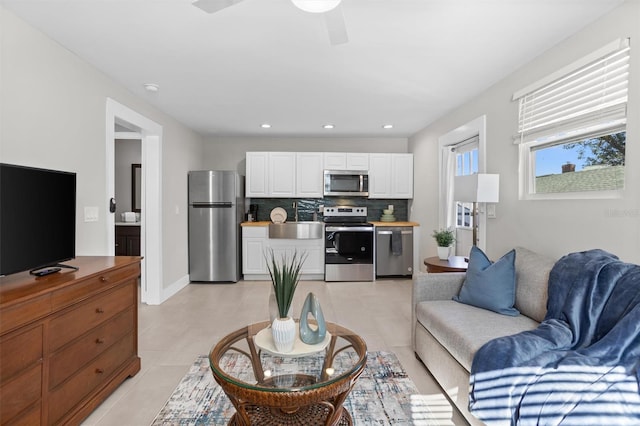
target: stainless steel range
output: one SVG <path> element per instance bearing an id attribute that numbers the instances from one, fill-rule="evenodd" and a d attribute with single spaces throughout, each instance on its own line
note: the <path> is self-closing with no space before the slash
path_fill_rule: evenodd
<path id="1" fill-rule="evenodd" d="M 375 277 L 374 266 L 374 228 L 372 224 L 367 223 L 367 207 L 337 206 L 335 207 L 325 207 L 324 211 L 325 233 L 325 281 L 373 281 Z"/>

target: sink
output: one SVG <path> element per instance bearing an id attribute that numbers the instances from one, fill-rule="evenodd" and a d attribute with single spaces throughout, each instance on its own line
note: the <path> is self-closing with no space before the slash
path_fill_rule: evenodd
<path id="1" fill-rule="evenodd" d="M 269 224 L 269 238 L 276 239 L 319 239 L 323 238 L 324 223 L 316 221 L 300 221 L 298 222 L 273 223 Z"/>

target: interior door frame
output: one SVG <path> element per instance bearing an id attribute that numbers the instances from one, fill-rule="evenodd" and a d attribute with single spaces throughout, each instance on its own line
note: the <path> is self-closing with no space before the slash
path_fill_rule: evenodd
<path id="1" fill-rule="evenodd" d="M 443 228 L 447 226 L 446 190 L 444 187 L 443 170 L 444 166 L 441 152 L 447 147 L 457 144 L 477 135 L 479 139 L 478 144 L 478 173 L 486 173 L 486 114 L 475 119 L 454 129 L 438 138 L 439 178 L 439 227 Z M 484 251 L 486 248 L 486 212 L 485 203 L 478 203 L 478 247 Z"/>
<path id="2" fill-rule="evenodd" d="M 142 152 L 142 193 L 141 232 L 141 256 L 143 256 L 141 272 L 141 302 L 148 304 L 156 305 L 162 302 L 162 290 L 163 286 L 162 271 L 162 158 L 161 151 L 163 130 L 162 126 L 114 100 L 107 97 L 106 102 L 106 166 L 107 200 L 115 197 L 115 124 L 119 124 L 134 128 L 141 134 Z M 107 253 L 112 256 L 115 252 L 115 214 L 108 213 L 106 217 Z"/>

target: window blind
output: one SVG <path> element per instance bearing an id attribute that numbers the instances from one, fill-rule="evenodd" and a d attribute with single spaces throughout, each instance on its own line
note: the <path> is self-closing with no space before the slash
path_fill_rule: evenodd
<path id="1" fill-rule="evenodd" d="M 521 143 L 539 139 L 552 140 L 562 139 L 571 134 L 578 137 L 583 132 L 591 134 L 617 127 L 626 122 L 626 107 L 628 96 L 629 52 L 629 39 L 624 39 L 617 44 L 617 48 L 574 70 L 526 93 L 519 92 L 519 111 L 518 138 Z"/>

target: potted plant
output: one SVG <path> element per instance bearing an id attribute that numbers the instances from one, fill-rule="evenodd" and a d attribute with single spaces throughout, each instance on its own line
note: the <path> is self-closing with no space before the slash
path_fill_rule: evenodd
<path id="1" fill-rule="evenodd" d="M 450 228 L 435 230 L 432 235 L 436 241 L 438 248 L 438 257 L 442 260 L 446 260 L 449 258 L 450 248 L 455 241 L 455 235 L 454 230 Z"/>
<path id="2" fill-rule="evenodd" d="M 275 346 L 278 352 L 286 353 L 291 351 L 295 340 L 296 328 L 294 319 L 288 315 L 299 279 L 301 267 L 306 259 L 306 254 L 300 254 L 296 251 L 292 256 L 281 255 L 277 260 L 273 250 L 269 250 L 269 255 L 266 260 L 268 270 L 271 278 L 273 291 L 278 312 L 272 323 L 272 333 Z"/>

